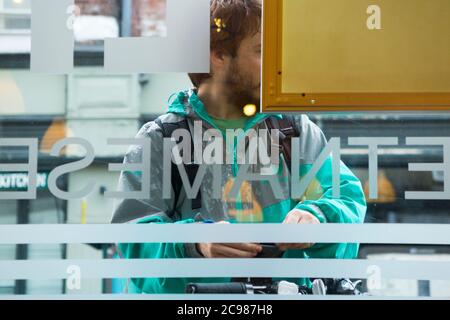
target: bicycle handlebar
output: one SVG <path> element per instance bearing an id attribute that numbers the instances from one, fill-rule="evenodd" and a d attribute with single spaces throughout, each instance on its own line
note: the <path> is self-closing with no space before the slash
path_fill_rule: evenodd
<path id="1" fill-rule="evenodd" d="M 244 294 L 248 293 L 249 287 L 245 283 L 241 283 L 235 282 L 237 283 L 189 283 L 186 287 L 186 293 L 193 294 Z"/>

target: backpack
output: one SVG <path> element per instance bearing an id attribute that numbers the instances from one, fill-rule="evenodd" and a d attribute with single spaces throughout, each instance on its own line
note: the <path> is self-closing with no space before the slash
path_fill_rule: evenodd
<path id="1" fill-rule="evenodd" d="M 264 121 L 271 135 L 271 130 L 278 129 L 279 131 L 280 151 L 283 155 L 288 167 L 289 171 L 291 171 L 291 142 L 292 138 L 301 136 L 296 128 L 294 118 L 290 116 L 283 115 L 282 119 L 271 115 Z M 178 129 L 185 129 L 191 132 L 186 118 L 179 122 L 173 123 L 163 123 L 159 118 L 154 121 L 162 129 L 163 138 L 171 138 L 174 131 Z M 181 193 L 182 181 L 177 165 L 172 162 L 171 171 L 171 184 L 174 191 L 175 199 L 175 204 L 177 203 Z M 190 183 L 193 184 L 198 171 L 199 165 L 192 162 L 189 164 L 183 164 L 187 174 Z M 201 190 L 199 190 L 195 199 L 192 199 L 192 210 L 194 211 L 201 208 Z M 192 152 L 191 159 L 193 159 L 193 147 L 190 152 Z M 191 133 L 192 145 L 194 142 Z M 173 214 L 177 213 L 174 210 Z"/>

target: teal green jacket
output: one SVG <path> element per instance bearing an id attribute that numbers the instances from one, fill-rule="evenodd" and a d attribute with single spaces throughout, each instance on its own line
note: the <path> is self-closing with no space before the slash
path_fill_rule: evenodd
<path id="1" fill-rule="evenodd" d="M 234 223 L 281 223 L 289 212 L 295 208 L 310 212 L 322 223 L 363 223 L 366 211 L 366 201 L 360 181 L 341 160 L 340 167 L 340 198 L 334 198 L 332 192 L 332 156 L 327 158 L 301 198 L 293 200 L 290 195 L 291 177 L 283 155 L 279 153 L 279 163 L 274 170 L 280 183 L 284 198 L 275 197 L 270 184 L 265 181 L 254 181 L 243 183 L 238 198 L 232 199 L 227 192 L 240 167 L 236 149 L 239 141 L 239 137 L 231 144 L 223 139 L 224 149 L 231 153 L 233 161 L 222 165 L 222 185 L 223 197 L 218 199 L 212 195 L 212 170 L 207 170 L 201 186 L 202 204 L 200 211 L 193 212 L 191 202 L 183 190 L 176 204 L 174 198 L 166 199 L 162 196 L 163 175 L 163 136 L 160 126 L 153 121 L 143 125 L 136 138 L 151 138 L 151 180 L 150 193 L 147 200 L 138 200 L 128 199 L 119 201 L 114 208 L 112 223 L 194 223 L 199 213 L 202 218 L 217 221 L 225 220 Z M 195 122 L 200 121 L 203 130 L 218 129 L 213 120 L 207 113 L 202 103 L 193 90 L 179 93 L 171 103 L 168 112 L 158 119 L 163 123 L 173 123 L 187 119 L 192 131 Z M 154 243 L 138 244 L 122 243 L 117 245 L 123 258 L 132 259 L 189 258 L 203 258 L 192 243 Z M 295 116 L 295 124 L 300 134 L 300 177 L 306 175 L 327 143 L 324 133 L 305 115 Z M 127 291 L 135 293 L 183 293 L 187 282 L 229 282 L 229 278 L 212 279 L 208 278 L 141 278 L 127 280 Z M 355 243 L 337 243 L 335 244 L 317 244 L 306 250 L 287 250 L 282 258 L 327 258 L 348 259 L 357 258 L 359 245 Z M 125 171 L 120 175 L 119 186 L 120 191 L 135 191 L 141 189 L 141 173 Z M 243 130 L 244 134 L 253 129 L 258 132 L 265 128 L 265 120 L 269 115 L 258 114 L 248 120 Z M 142 149 L 133 145 L 125 156 L 124 163 L 140 163 L 142 159 Z M 264 166 L 258 163 L 250 165 L 252 172 L 259 173 Z M 285 279 L 302 284 L 308 284 L 308 279 Z M 180 214 L 175 216 L 169 214 L 175 207 Z M 203 151 L 208 145 L 212 141 L 203 141 Z"/>

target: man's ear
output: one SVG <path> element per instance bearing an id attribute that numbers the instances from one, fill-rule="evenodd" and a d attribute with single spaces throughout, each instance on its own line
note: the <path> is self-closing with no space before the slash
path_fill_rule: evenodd
<path id="1" fill-rule="evenodd" d="M 229 56 L 220 51 L 211 51 L 211 65 L 213 69 L 218 70 L 222 70 L 225 68 L 229 61 Z"/>

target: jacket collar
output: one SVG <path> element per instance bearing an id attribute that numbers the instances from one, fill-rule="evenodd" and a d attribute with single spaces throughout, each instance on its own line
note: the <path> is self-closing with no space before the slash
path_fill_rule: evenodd
<path id="1" fill-rule="evenodd" d="M 177 114 L 181 116 L 188 117 L 198 117 L 208 123 L 213 127 L 217 127 L 213 119 L 209 115 L 206 110 L 203 103 L 198 97 L 195 89 L 191 89 L 186 91 L 182 91 L 178 93 L 176 98 L 171 102 L 169 102 L 169 107 L 168 112 Z M 269 114 L 257 113 L 256 115 L 248 119 L 246 126 L 244 129 L 245 130 L 252 128 L 266 119 L 271 116 L 282 118 L 282 114 Z M 174 94 L 169 98 L 170 101 L 175 94 Z"/>

